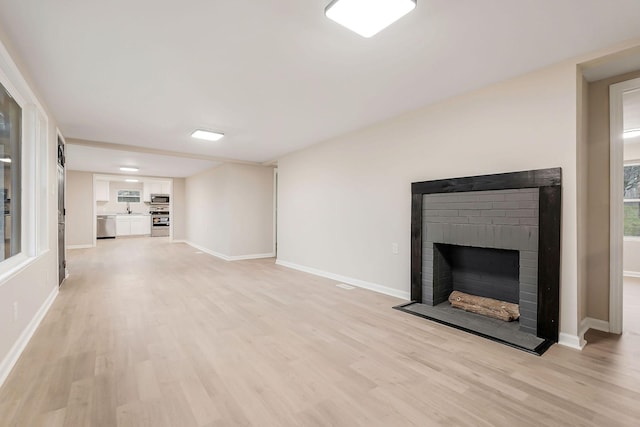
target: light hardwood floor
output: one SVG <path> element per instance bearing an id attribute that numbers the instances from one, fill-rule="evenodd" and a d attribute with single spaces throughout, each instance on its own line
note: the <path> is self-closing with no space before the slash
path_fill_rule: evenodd
<path id="1" fill-rule="evenodd" d="M 173 244 L 162 238 L 143 238 L 100 242 L 97 248 L 70 251 L 70 277 L 0 392 L 0 425 L 5 426 L 295 426 L 511 426 L 570 425 L 593 426 L 638 425 L 640 418 L 640 339 L 636 333 L 613 338 L 601 333 L 590 333 L 588 346 L 582 353 L 555 345 L 541 358 L 392 309 L 401 300 L 361 289 L 343 290 L 332 281 L 274 265 L 274 259 L 224 262 L 183 244 Z"/>

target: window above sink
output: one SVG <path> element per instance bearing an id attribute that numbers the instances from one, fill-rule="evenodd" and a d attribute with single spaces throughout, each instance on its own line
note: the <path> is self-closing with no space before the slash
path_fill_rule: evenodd
<path id="1" fill-rule="evenodd" d="M 141 203 L 141 190 L 124 189 L 126 190 L 117 190 L 117 201 L 120 202 Z"/>

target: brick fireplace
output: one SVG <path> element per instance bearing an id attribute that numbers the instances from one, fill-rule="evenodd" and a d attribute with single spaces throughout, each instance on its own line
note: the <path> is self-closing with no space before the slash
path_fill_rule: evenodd
<path id="1" fill-rule="evenodd" d="M 535 334 L 537 326 L 537 279 L 539 198 L 538 189 L 526 188 L 520 189 L 431 194 L 423 194 L 422 228 L 423 232 L 422 267 L 422 303 L 436 305 L 446 300 L 453 289 L 477 295 L 520 304 L 520 329 Z M 438 274 L 434 277 L 435 268 L 445 274 L 452 264 L 448 259 L 464 258 L 442 253 L 455 250 L 465 252 L 466 264 L 475 264 L 468 267 L 466 272 L 459 271 L 457 276 L 467 276 L 452 281 L 450 286 L 433 286 L 440 283 Z M 499 258 L 498 253 L 503 253 L 504 259 L 507 252 L 517 259 L 516 279 L 505 284 L 503 271 L 483 271 L 482 265 L 501 267 L 510 261 Z"/>
<path id="2" fill-rule="evenodd" d="M 519 304 L 520 314 L 516 333 L 534 336 L 543 342 L 534 352 L 539 354 L 558 339 L 560 250 L 561 184 L 561 168 L 488 175 L 412 183 L 412 218 L 411 303 L 397 308 L 411 313 L 407 306 L 418 305 L 422 307 L 417 315 L 430 318 L 428 306 L 443 306 L 452 289 Z M 476 330 L 473 324 L 483 322 L 473 318 L 460 323 L 454 321 L 451 326 L 501 341 L 500 334 L 493 337 L 489 326 L 483 325 Z M 432 320 L 447 324 L 446 318 L 435 316 Z"/>

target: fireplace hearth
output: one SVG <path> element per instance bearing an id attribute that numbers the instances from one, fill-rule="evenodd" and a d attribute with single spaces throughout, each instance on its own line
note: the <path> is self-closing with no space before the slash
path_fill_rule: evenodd
<path id="1" fill-rule="evenodd" d="M 538 354 L 543 352 L 558 339 L 561 192 L 561 170 L 558 168 L 412 183 L 412 222 L 411 303 L 395 308 Z M 453 290 L 518 304 L 520 309 L 520 320 L 507 325 L 480 315 L 451 308 L 447 299 Z"/>

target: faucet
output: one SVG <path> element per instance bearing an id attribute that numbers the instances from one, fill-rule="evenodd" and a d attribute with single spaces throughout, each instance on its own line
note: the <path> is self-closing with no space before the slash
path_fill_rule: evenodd
<path id="1" fill-rule="evenodd" d="M 131 207 L 130 209 L 130 204 L 128 201 L 126 204 L 126 208 L 127 214 L 131 214 L 132 212 Z"/>

